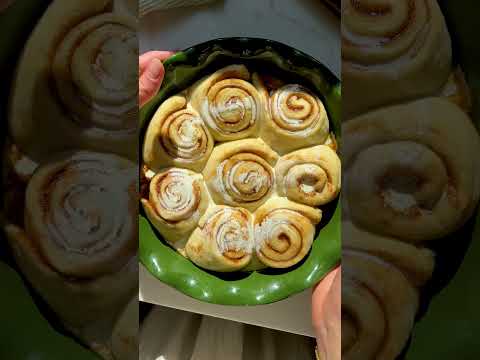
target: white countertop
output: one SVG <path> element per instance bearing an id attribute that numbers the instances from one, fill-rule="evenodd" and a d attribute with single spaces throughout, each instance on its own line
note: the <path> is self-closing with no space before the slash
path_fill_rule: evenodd
<path id="1" fill-rule="evenodd" d="M 194 8 L 183 8 L 151 13 L 140 19 L 139 44 L 141 53 L 151 50 L 179 50 L 209 40 L 220 37 L 246 36 L 267 38 L 288 44 L 313 56 L 322 62 L 336 75 L 340 76 L 340 46 L 339 19 L 334 15 L 318 0 L 223 0 L 215 3 Z M 223 306 L 204 303 L 188 297 L 158 281 L 141 266 L 140 273 L 140 300 L 146 302 L 275 329 L 313 337 L 313 330 L 311 326 L 311 289 L 274 304 L 251 307 L 243 307 Z"/>
<path id="2" fill-rule="evenodd" d="M 140 264 L 139 276 L 140 284 L 139 297 L 141 301 L 216 317 L 265 327 L 297 334 L 309 336 L 314 336 L 313 330 L 311 324 L 311 289 L 274 304 L 246 307 L 217 305 L 201 302 L 189 297 L 162 283 L 155 278 Z"/>

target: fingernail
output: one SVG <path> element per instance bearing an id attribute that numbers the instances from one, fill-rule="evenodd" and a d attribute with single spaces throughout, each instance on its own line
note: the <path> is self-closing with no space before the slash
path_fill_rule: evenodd
<path id="1" fill-rule="evenodd" d="M 155 58 L 154 59 L 153 58 L 148 66 L 148 74 L 147 72 L 148 77 L 152 80 L 158 80 L 161 76 L 163 72 L 163 66 L 162 62 L 159 59 Z"/>

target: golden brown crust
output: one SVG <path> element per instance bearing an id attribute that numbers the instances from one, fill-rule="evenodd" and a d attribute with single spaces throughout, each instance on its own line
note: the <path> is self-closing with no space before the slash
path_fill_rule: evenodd
<path id="1" fill-rule="evenodd" d="M 171 166 L 183 167 L 197 171 L 202 170 L 212 151 L 214 144 L 213 139 L 203 120 L 197 112 L 187 106 L 187 101 L 185 97 L 181 95 L 177 95 L 166 100 L 159 108 L 152 119 L 147 129 L 143 146 L 143 159 L 147 167 L 156 172 L 164 168 Z"/>
<path id="2" fill-rule="evenodd" d="M 234 208 L 226 206 L 215 206 L 208 211 L 201 219 L 198 227 L 192 234 L 185 248 L 188 258 L 198 265 L 206 269 L 223 272 L 237 271 L 243 268 L 251 261 L 253 245 L 252 216 L 247 210 L 240 208 Z"/>
<path id="3" fill-rule="evenodd" d="M 275 168 L 277 185 L 279 195 L 288 197 L 290 200 L 314 207 L 324 205 L 333 200 L 337 197 L 341 186 L 341 163 L 337 154 L 328 145 L 319 145 L 312 147 L 303 149 L 292 152 L 280 158 Z"/>
<path id="4" fill-rule="evenodd" d="M 171 168 L 154 176 L 149 185 L 149 200 L 143 199 L 141 201 L 148 218 L 164 238 L 178 250 L 182 251 L 186 241 L 207 209 L 210 203 L 209 196 L 205 184 L 201 175 L 186 169 Z"/>
<path id="5" fill-rule="evenodd" d="M 260 139 L 244 139 L 219 145 L 215 148 L 203 172 L 204 177 L 210 191 L 212 198 L 216 203 L 243 207 L 249 210 L 253 210 L 265 202 L 271 193 L 275 183 L 275 178 L 273 167 L 279 156 L 272 150 Z"/>
<path id="6" fill-rule="evenodd" d="M 310 249 L 315 233 L 315 225 L 320 222 L 322 214 L 320 210 L 292 202 L 284 198 L 272 198 L 254 213 L 254 225 L 256 248 L 256 254 L 259 260 L 266 265 L 275 268 L 286 268 L 294 265 L 301 261 L 306 255 Z"/>
<path id="7" fill-rule="evenodd" d="M 294 150 L 313 145 L 324 144 L 327 140 L 329 136 L 329 122 L 326 110 L 321 100 L 314 94 L 302 86 L 294 84 L 285 85 L 269 93 L 263 84 L 262 80 L 258 74 L 254 74 L 253 81 L 258 84 L 257 88 L 263 89 L 260 92 L 266 113 L 265 121 L 262 122 L 260 128 L 260 135 L 262 139 L 276 151 L 282 155 Z"/>
<path id="8" fill-rule="evenodd" d="M 190 91 L 191 95 L 190 99 L 192 105 L 201 115 L 216 141 L 225 141 L 236 140 L 255 136 L 259 125 L 261 123 L 264 116 L 261 99 L 258 91 L 249 81 L 251 76 L 247 68 L 243 65 L 230 65 L 199 81 Z"/>

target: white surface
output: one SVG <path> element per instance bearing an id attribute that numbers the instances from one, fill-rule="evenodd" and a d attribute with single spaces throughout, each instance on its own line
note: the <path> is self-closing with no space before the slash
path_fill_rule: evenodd
<path id="1" fill-rule="evenodd" d="M 139 43 L 141 53 L 150 50 L 179 50 L 217 37 L 247 36 L 268 38 L 288 44 L 313 56 L 322 62 L 339 77 L 340 71 L 340 47 L 339 20 L 318 0 L 219 0 L 212 5 L 150 13 L 140 21 Z M 140 273 L 140 300 L 160 305 L 290 332 L 304 335 L 313 336 L 313 330 L 311 326 L 311 318 L 310 290 L 275 304 L 252 307 L 232 307 L 207 304 L 190 298 L 156 280 L 142 267 Z"/>
<path id="2" fill-rule="evenodd" d="M 218 0 L 214 4 L 196 7 L 175 9 L 150 13 L 140 20 L 140 53 L 150 50 L 179 50 L 209 40 L 220 37 L 246 36 L 267 38 L 285 43 L 309 54 L 321 61 L 334 73 L 339 77 L 340 71 L 340 37 L 339 28 L 340 24 L 338 18 L 326 8 L 320 0 Z"/>
<path id="3" fill-rule="evenodd" d="M 141 265 L 139 270 L 140 290 L 139 297 L 141 301 L 221 318 L 269 328 L 307 336 L 315 336 L 311 324 L 311 289 L 279 302 L 272 304 L 248 307 L 230 306 L 226 306 L 204 303 L 191 298 L 160 282 L 155 278 Z"/>

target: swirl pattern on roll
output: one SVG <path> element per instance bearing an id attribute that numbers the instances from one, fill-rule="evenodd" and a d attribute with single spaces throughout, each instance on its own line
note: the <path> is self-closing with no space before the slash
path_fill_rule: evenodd
<path id="1" fill-rule="evenodd" d="M 315 225 L 319 223 L 321 219 L 321 211 L 317 209 L 294 203 L 284 198 L 272 198 L 254 213 L 254 227 L 256 246 L 256 253 L 259 260 L 266 265 L 275 268 L 286 268 L 294 265 L 301 261 L 306 255 L 310 249 L 315 233 Z"/>
<path id="2" fill-rule="evenodd" d="M 393 359 L 397 357 L 407 342 L 414 324 L 414 320 L 418 307 L 418 293 L 401 271 L 379 258 L 365 253 L 349 250 L 342 250 L 342 267 L 342 358 L 350 360 L 371 359 Z"/>
<path id="3" fill-rule="evenodd" d="M 347 100 L 344 114 L 347 118 L 378 106 L 406 99 L 435 94 L 447 79 L 451 69 L 451 42 L 443 16 L 436 0 L 347 0 L 342 3 L 342 56 L 343 94 Z"/>
<path id="4" fill-rule="evenodd" d="M 204 175 L 212 197 L 217 203 L 222 204 L 245 207 L 246 209 L 253 210 L 263 203 L 270 194 L 275 183 L 273 165 L 279 156 L 274 152 L 260 139 L 244 139 L 220 145 L 215 148 L 204 170 Z"/>
<path id="5" fill-rule="evenodd" d="M 143 152 L 144 160 L 147 166 L 153 170 L 158 170 L 167 166 L 179 166 L 198 171 L 202 170 L 205 163 L 210 155 L 214 145 L 213 138 L 198 113 L 194 110 L 188 107 L 185 97 L 181 96 L 174 96 L 163 103 L 157 111 L 150 123 L 145 136 Z"/>
<path id="6" fill-rule="evenodd" d="M 464 224 L 472 213 L 480 197 L 480 160 L 470 154 L 480 153 L 480 141 L 472 122 L 461 109 L 446 100 L 438 98 L 428 98 L 411 103 L 386 108 L 362 115 L 346 123 L 344 127 L 344 135 L 346 139 L 344 151 L 345 191 L 344 201 L 353 222 L 369 231 L 416 243 L 437 239 L 454 231 Z"/>
<path id="7" fill-rule="evenodd" d="M 250 261 L 252 257 L 253 242 L 252 219 L 251 214 L 247 211 L 241 208 L 234 208 L 223 206 L 216 206 L 201 219 L 198 228 L 194 231 L 187 244 L 186 248 L 186 252 L 189 258 L 197 265 L 210 270 L 227 272 L 239 270 L 247 265 Z"/>
<path id="8" fill-rule="evenodd" d="M 126 14 L 112 12 L 112 0 L 85 0 L 80 2 L 74 1 L 52 4 L 39 21 L 26 44 L 18 64 L 11 93 L 9 121 L 12 138 L 27 155 L 40 162 L 47 161 L 52 153 L 80 149 L 119 154 L 135 161 L 138 157 L 138 52 L 135 18 Z"/>
<path id="9" fill-rule="evenodd" d="M 201 175 L 195 173 L 187 169 L 171 168 L 154 176 L 149 185 L 149 200 L 142 199 L 142 203 L 148 217 L 160 233 L 169 242 L 174 243 L 184 239 L 185 235 L 190 235 L 200 218 L 205 212 L 209 203 L 208 195 Z"/>
<path id="10" fill-rule="evenodd" d="M 75 27 L 64 37 L 57 50 L 52 66 L 52 70 L 58 94 L 65 106 L 72 115 L 72 119 L 84 128 L 96 128 L 108 131 L 136 132 L 138 103 L 137 96 L 137 64 L 132 62 L 138 54 L 136 32 L 136 25 L 132 19 L 115 14 L 103 14 L 86 20 Z"/>
<path id="11" fill-rule="evenodd" d="M 82 278 L 87 278 L 113 272 L 122 267 L 135 252 L 139 240 L 134 215 L 137 210 L 136 189 L 136 171 L 133 163 L 113 155 L 107 155 L 96 153 L 80 152 L 42 166 L 33 174 L 26 191 L 25 216 L 25 229 L 30 238 L 34 241 L 49 264 L 61 274 Z"/>
<path id="12" fill-rule="evenodd" d="M 266 103 L 268 118 L 262 123 L 261 130 L 261 136 L 272 148 L 282 154 L 306 146 L 325 143 L 329 135 L 329 122 L 326 110 L 321 100 L 315 95 L 301 85 L 293 84 L 288 84 L 276 90 L 270 95 L 265 88 L 261 93 Z"/>
<path id="13" fill-rule="evenodd" d="M 261 98 L 257 89 L 248 81 L 251 77 L 249 72 L 244 65 L 232 65 L 218 71 L 199 82 L 193 89 L 191 95 L 191 102 L 193 106 L 203 117 L 213 136 L 218 141 L 223 141 L 236 140 L 256 135 L 258 125 L 264 115 Z"/>
<path id="14" fill-rule="evenodd" d="M 324 205 L 336 198 L 340 190 L 341 184 L 341 162 L 336 152 L 326 145 L 319 145 L 313 147 L 295 151 L 280 158 L 275 168 L 277 184 L 279 195 L 288 197 L 291 200 L 311 206 L 319 206 Z"/>

